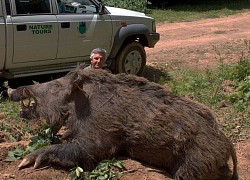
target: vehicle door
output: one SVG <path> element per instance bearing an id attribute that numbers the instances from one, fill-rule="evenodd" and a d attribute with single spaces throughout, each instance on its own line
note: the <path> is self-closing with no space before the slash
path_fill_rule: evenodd
<path id="1" fill-rule="evenodd" d="M 5 21 L 3 11 L 2 1 L 0 1 L 0 68 L 1 70 L 4 66 L 5 56 L 5 44 L 6 46 L 5 35 L 6 35 L 5 32 Z"/>
<path id="2" fill-rule="evenodd" d="M 22 63 L 31 62 L 35 63 L 38 61 L 42 61 L 45 63 L 40 63 L 41 65 L 49 63 L 44 60 L 54 60 L 56 57 L 57 51 L 58 29 L 57 20 L 55 15 L 53 11 L 53 8 L 51 0 L 12 0 L 13 13 L 10 19 L 11 22 L 8 22 L 8 26 L 12 26 L 14 36 L 13 59 L 13 63 Z"/>
<path id="3" fill-rule="evenodd" d="M 106 14 L 100 15 L 98 13 L 98 7 L 96 3 L 89 0 L 76 0 L 72 1 L 68 0 L 69 1 L 58 2 L 59 15 L 57 15 L 59 26 L 59 34 L 58 53 L 57 58 L 67 59 L 68 62 L 72 58 L 77 59 L 89 59 L 90 52 L 95 48 L 99 47 L 106 49 L 109 54 L 111 45 L 112 37 L 112 26 L 110 16 Z"/>

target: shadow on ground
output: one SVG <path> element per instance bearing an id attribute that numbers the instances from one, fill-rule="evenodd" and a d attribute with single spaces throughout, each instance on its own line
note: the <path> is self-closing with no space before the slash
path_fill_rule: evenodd
<path id="1" fill-rule="evenodd" d="M 144 71 L 143 76 L 144 77 L 150 81 L 157 83 L 160 83 L 161 81 L 162 80 L 167 81 L 165 80 L 170 80 L 170 76 L 168 74 L 165 70 L 163 70 L 150 66 L 146 66 Z"/>

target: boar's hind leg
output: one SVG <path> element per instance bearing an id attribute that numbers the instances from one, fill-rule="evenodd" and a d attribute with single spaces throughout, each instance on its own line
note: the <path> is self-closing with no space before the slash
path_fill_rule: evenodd
<path id="1" fill-rule="evenodd" d="M 198 156 L 202 154 L 197 151 L 193 151 L 191 156 L 187 156 L 178 169 L 175 173 L 174 178 L 176 180 L 225 180 L 229 180 L 231 176 L 230 170 L 227 164 L 223 165 L 222 161 L 220 167 L 215 163 L 212 160 L 215 159 L 211 156 L 207 157 L 203 156 Z M 210 161 L 209 159 L 210 157 L 211 159 Z"/>
<path id="2" fill-rule="evenodd" d="M 57 163 L 58 165 L 72 167 L 77 166 L 84 165 L 84 169 L 92 169 L 95 165 L 94 161 L 90 158 L 92 157 L 86 154 L 86 151 L 80 150 L 80 147 L 76 144 L 55 144 L 57 145 L 52 145 L 44 147 L 33 152 L 24 157 L 23 161 L 22 161 L 18 167 L 21 168 L 30 165 L 34 163 L 34 168 L 38 168 L 41 164 Z"/>

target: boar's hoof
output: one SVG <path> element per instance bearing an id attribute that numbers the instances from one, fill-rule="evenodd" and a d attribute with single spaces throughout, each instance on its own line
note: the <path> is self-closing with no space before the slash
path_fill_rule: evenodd
<path id="1" fill-rule="evenodd" d="M 35 163 L 34 166 L 35 170 L 37 168 L 41 165 L 42 161 L 43 157 L 42 159 L 42 154 L 38 154 L 32 153 L 26 156 L 25 157 L 19 165 L 18 168 L 20 169 L 25 167 L 33 163 Z"/>
<path id="2" fill-rule="evenodd" d="M 65 144 L 54 144 L 56 145 L 51 145 L 43 147 L 25 156 L 23 160 L 19 165 L 18 168 L 20 169 L 26 167 L 26 166 L 34 164 L 34 166 L 33 166 L 35 169 L 41 166 L 42 165 L 47 165 L 51 163 L 57 163 L 62 166 L 68 166 L 73 167 L 77 165 L 77 163 L 74 159 L 72 160 L 71 154 L 68 154 L 68 156 L 63 154 L 64 151 L 65 153 Z M 70 145 L 69 143 L 69 147 L 72 147 L 71 143 Z M 72 148 L 69 149 L 72 150 Z"/>

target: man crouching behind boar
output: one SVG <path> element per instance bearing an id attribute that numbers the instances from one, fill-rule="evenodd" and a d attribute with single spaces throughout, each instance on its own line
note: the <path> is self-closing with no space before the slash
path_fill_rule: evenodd
<path id="1" fill-rule="evenodd" d="M 86 69 L 80 69 L 73 72 L 68 73 L 65 77 L 45 83 L 19 87 L 15 90 L 9 89 L 9 97 L 14 101 L 20 101 L 30 97 L 34 98 L 35 103 L 32 109 L 36 112 L 35 115 L 45 118 L 51 127 L 60 127 L 64 125 L 73 132 L 73 142 L 66 144 L 57 144 L 44 147 L 26 156 L 18 167 L 21 168 L 34 163 L 34 168 L 39 167 L 43 163 L 55 162 L 63 166 L 80 166 L 87 170 L 91 170 L 100 161 L 104 159 L 108 159 L 118 155 L 125 155 L 142 162 L 147 163 L 162 168 L 168 172 L 177 180 L 215 180 L 238 179 L 237 170 L 237 161 L 235 151 L 231 143 L 219 129 L 213 116 L 209 110 L 202 105 L 191 101 L 185 98 L 175 96 L 158 84 L 150 82 L 143 78 L 131 75 L 120 74 L 114 75 L 109 73 L 104 70 Z M 234 164 L 232 176 L 227 163 L 231 155 Z"/>

